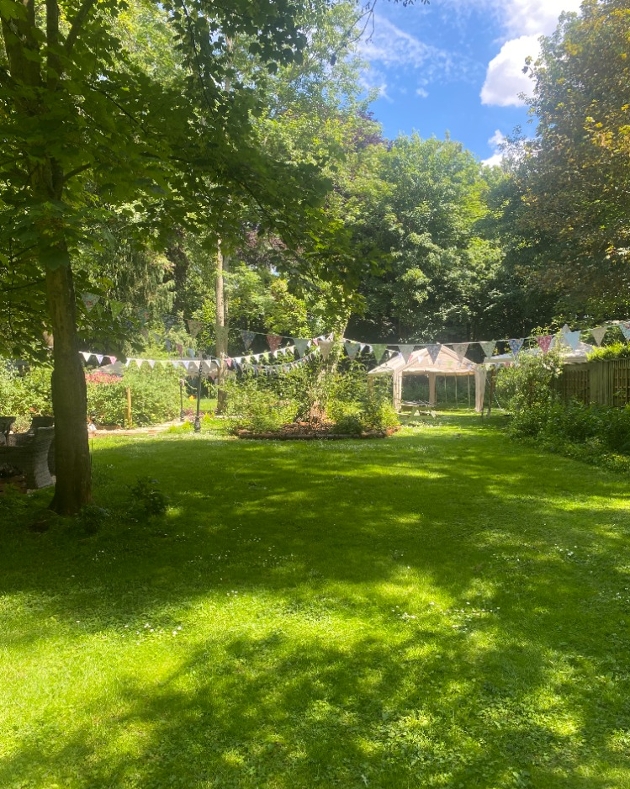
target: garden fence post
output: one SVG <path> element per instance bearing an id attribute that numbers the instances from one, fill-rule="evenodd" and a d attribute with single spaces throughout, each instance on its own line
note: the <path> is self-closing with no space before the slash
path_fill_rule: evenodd
<path id="1" fill-rule="evenodd" d="M 126 390 L 127 406 L 127 419 L 128 427 L 131 428 L 132 426 L 132 407 L 131 388 L 127 386 Z"/>

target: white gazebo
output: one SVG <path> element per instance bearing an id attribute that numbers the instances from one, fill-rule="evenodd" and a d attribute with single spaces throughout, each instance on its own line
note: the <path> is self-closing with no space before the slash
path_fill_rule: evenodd
<path id="1" fill-rule="evenodd" d="M 400 410 L 402 402 L 402 392 L 403 376 L 410 375 L 426 375 L 429 382 L 429 405 L 436 405 L 436 380 L 438 376 L 457 377 L 472 376 L 475 380 L 475 410 L 480 414 L 483 410 L 486 375 L 486 370 L 483 366 L 475 364 L 466 358 L 458 356 L 452 349 L 444 345 L 440 345 L 434 360 L 426 347 L 422 349 L 412 352 L 407 362 L 399 352 L 384 363 L 369 371 L 368 376 L 385 375 L 391 375 L 393 379 L 393 403 L 396 410 Z"/>

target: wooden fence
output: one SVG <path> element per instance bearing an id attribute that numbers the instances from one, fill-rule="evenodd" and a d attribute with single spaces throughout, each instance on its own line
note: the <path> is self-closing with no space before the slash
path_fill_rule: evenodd
<path id="1" fill-rule="evenodd" d="M 561 375 L 555 383 L 555 387 L 564 401 L 576 399 L 586 404 L 591 403 L 614 406 L 624 406 L 630 402 L 630 358 L 594 361 L 586 363 L 565 366 Z"/>

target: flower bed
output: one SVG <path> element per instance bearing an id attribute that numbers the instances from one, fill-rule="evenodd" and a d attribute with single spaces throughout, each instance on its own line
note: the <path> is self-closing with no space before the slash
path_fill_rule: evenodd
<path id="1" fill-rule="evenodd" d="M 337 432 L 337 426 L 332 423 L 323 422 L 317 423 L 298 422 L 285 425 L 276 430 L 259 432 L 245 429 L 235 430 L 235 435 L 241 439 L 272 440 L 334 440 L 360 438 L 364 439 L 371 438 L 383 438 L 393 435 L 400 427 L 390 427 L 383 430 L 373 430 L 354 433 L 343 433 Z"/>

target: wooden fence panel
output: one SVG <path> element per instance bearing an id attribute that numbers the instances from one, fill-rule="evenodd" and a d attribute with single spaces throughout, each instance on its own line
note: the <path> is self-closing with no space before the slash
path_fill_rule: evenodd
<path id="1" fill-rule="evenodd" d="M 630 403 L 630 358 L 626 359 L 601 360 L 580 364 L 565 366 L 561 375 L 555 383 L 554 387 L 564 401 L 577 400 L 586 404 L 592 403 L 620 407 Z"/>

